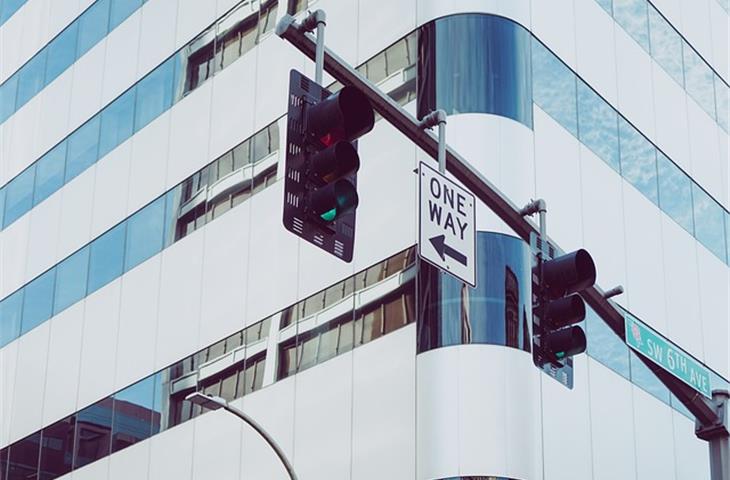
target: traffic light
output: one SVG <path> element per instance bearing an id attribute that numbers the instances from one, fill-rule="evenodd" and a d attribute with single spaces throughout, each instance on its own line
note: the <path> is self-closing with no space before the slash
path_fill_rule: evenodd
<path id="1" fill-rule="evenodd" d="M 347 262 L 352 261 L 355 229 L 355 211 L 358 205 L 357 182 L 357 171 L 360 165 L 355 140 L 371 130 L 374 124 L 374 112 L 367 98 L 357 88 L 346 86 L 334 94 L 293 69 L 290 74 L 283 223 L 287 230 Z"/>
<path id="2" fill-rule="evenodd" d="M 595 265 L 588 251 L 581 249 L 553 259 L 543 260 L 538 256 L 537 263 L 533 270 L 533 359 L 536 365 L 572 388 L 572 356 L 585 352 L 586 346 L 586 337 L 582 327 L 575 325 L 585 318 L 585 303 L 578 293 L 594 284 L 596 276 Z"/>

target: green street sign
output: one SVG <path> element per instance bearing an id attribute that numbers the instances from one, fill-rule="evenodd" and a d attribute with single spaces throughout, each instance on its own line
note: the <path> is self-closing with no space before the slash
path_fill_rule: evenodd
<path id="1" fill-rule="evenodd" d="M 678 347 L 639 321 L 625 314 L 625 335 L 627 345 L 643 355 L 706 397 L 712 398 L 709 370 Z"/>

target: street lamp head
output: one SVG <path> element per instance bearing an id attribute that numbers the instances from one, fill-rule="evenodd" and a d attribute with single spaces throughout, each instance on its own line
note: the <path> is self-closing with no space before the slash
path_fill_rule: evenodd
<path id="1" fill-rule="evenodd" d="M 220 397 L 215 396 L 207 395 L 201 392 L 193 392 L 184 398 L 191 403 L 210 410 L 217 410 L 223 408 L 227 406 L 226 400 Z"/>

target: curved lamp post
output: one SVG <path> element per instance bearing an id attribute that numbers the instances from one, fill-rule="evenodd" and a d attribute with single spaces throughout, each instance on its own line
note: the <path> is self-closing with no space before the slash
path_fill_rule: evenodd
<path id="1" fill-rule="evenodd" d="M 205 409 L 214 410 L 223 409 L 236 416 L 252 427 L 272 448 L 284 466 L 291 480 L 298 480 L 293 468 L 280 447 L 272 437 L 254 420 L 242 411 L 232 406 L 224 399 L 220 397 L 207 395 L 200 392 L 194 392 L 186 396 L 186 400 Z"/>

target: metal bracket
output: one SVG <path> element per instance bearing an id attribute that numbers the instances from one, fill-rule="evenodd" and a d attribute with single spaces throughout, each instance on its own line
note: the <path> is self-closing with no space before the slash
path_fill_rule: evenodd
<path id="1" fill-rule="evenodd" d="M 441 109 L 432 112 L 422 118 L 419 124 L 420 128 L 425 129 L 429 129 L 435 126 L 438 126 L 438 157 L 439 171 L 441 174 L 445 174 L 446 168 L 446 130 L 447 116 L 445 111 Z"/>

